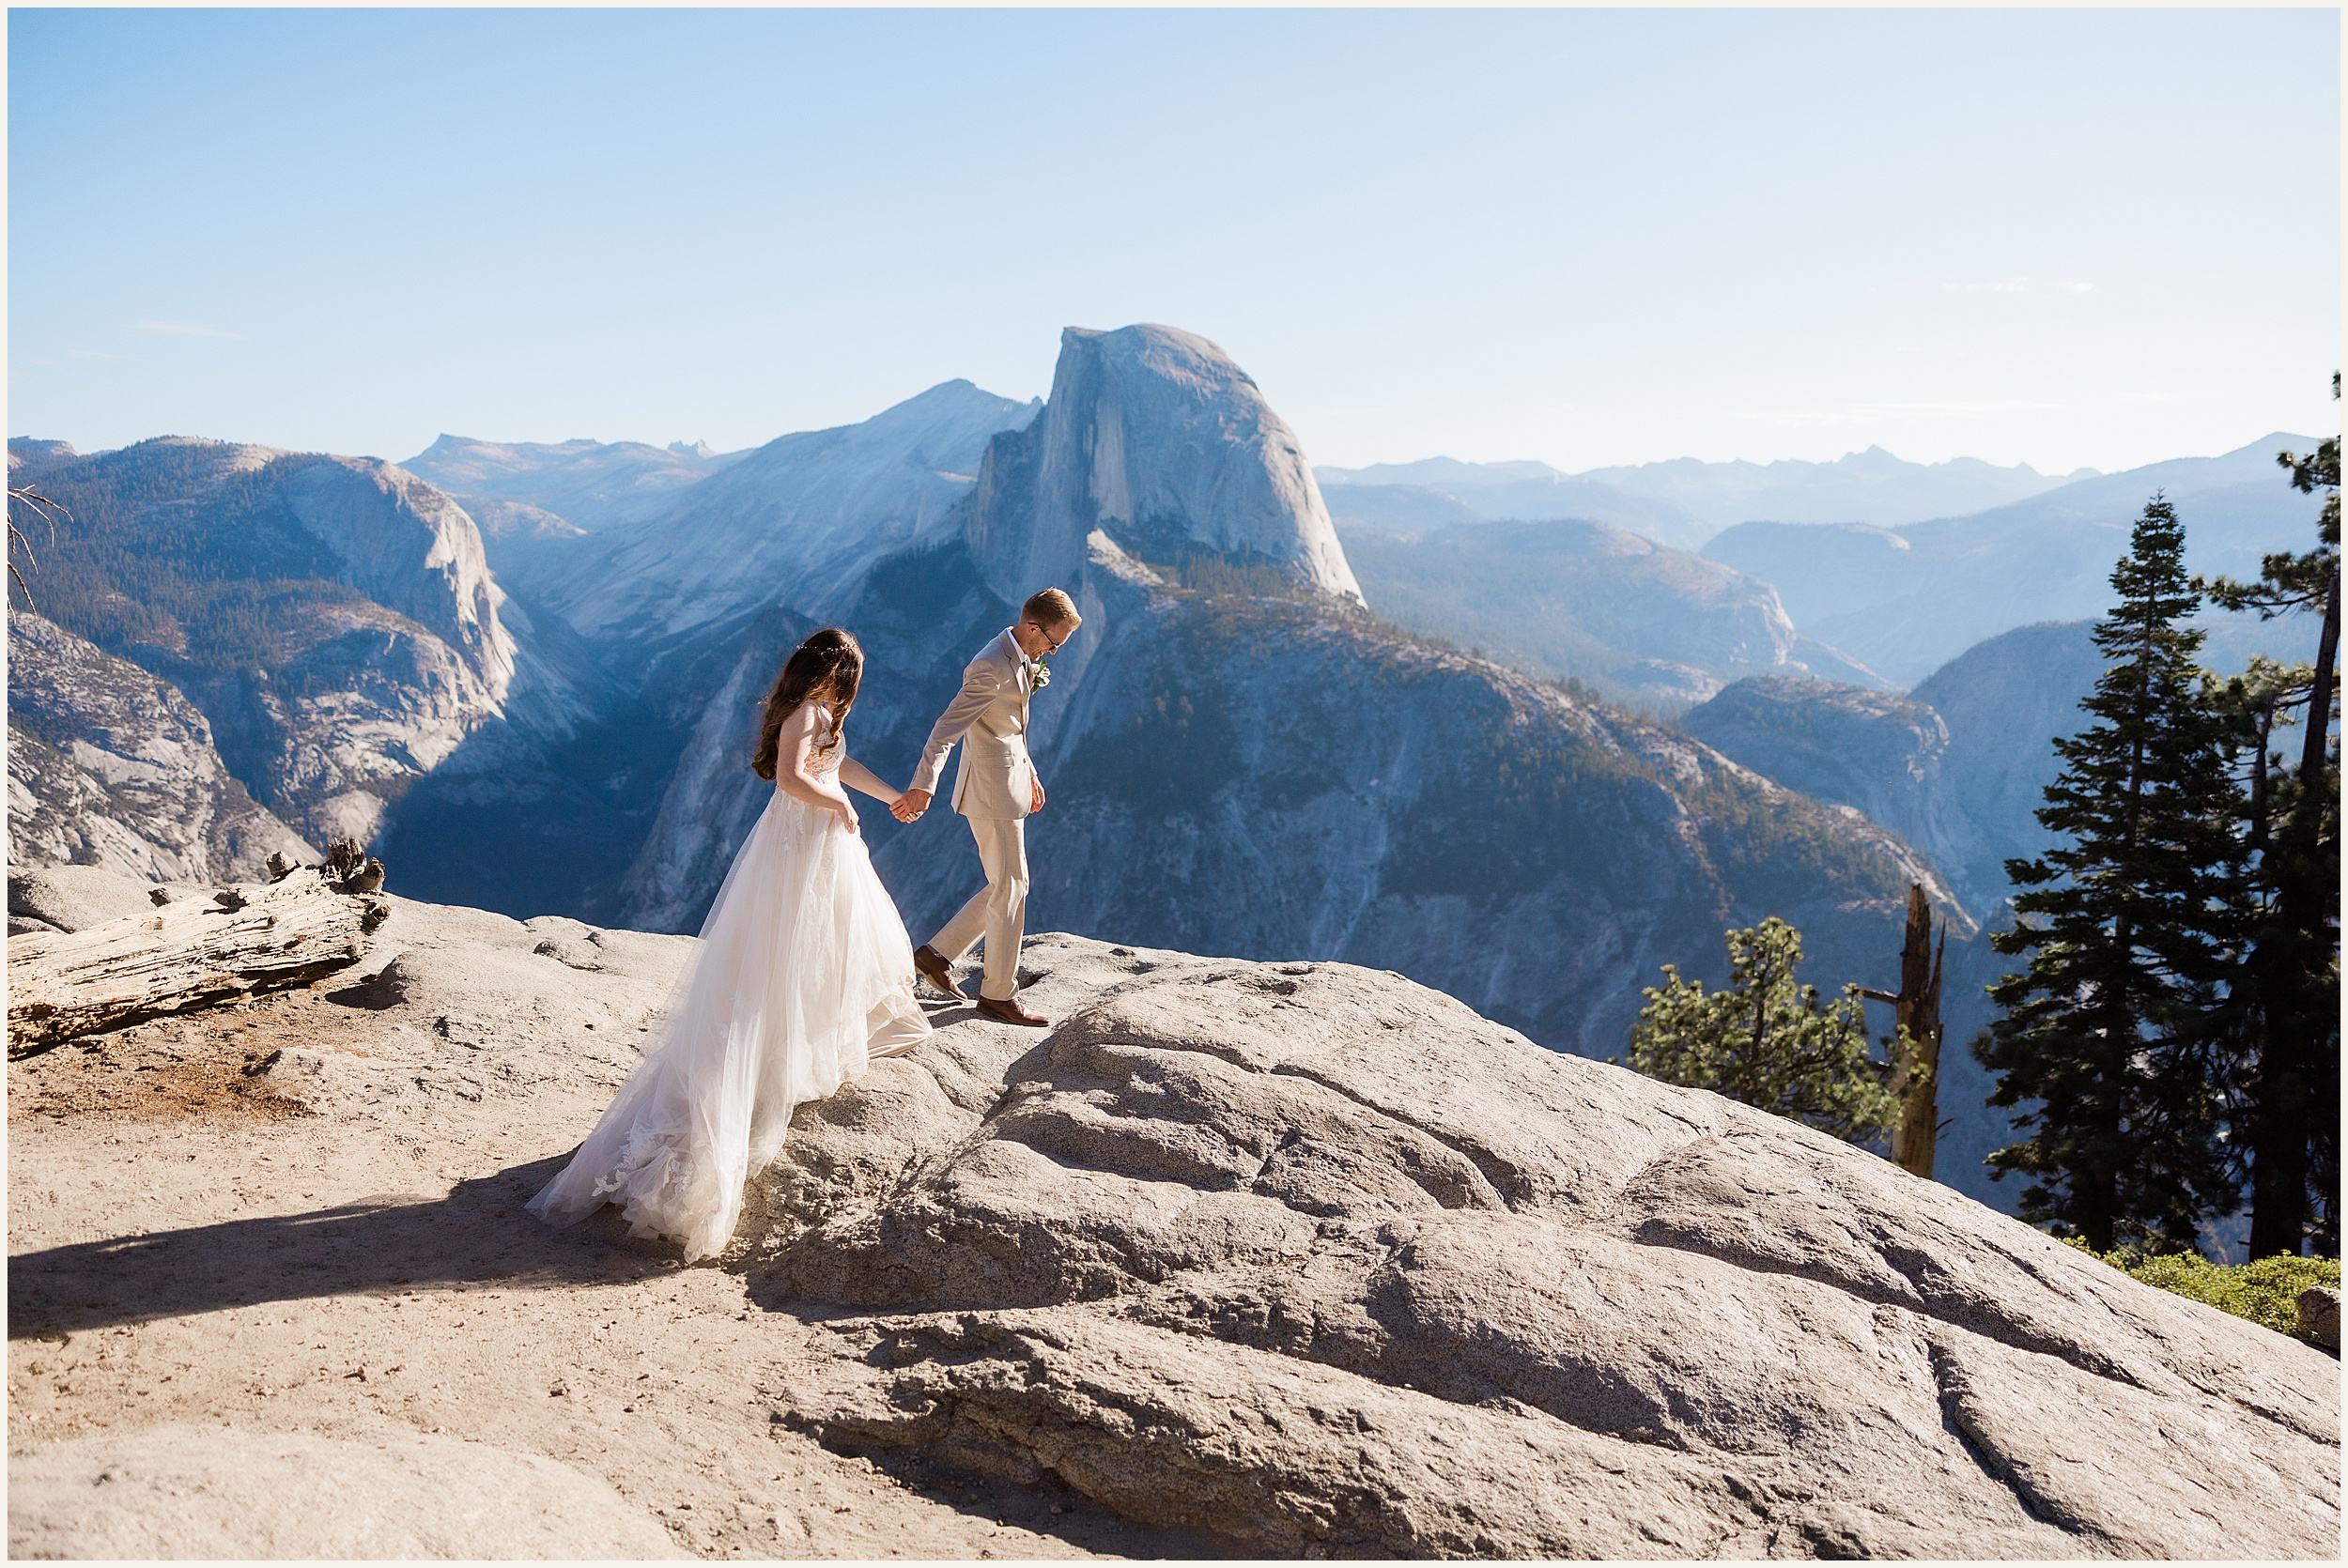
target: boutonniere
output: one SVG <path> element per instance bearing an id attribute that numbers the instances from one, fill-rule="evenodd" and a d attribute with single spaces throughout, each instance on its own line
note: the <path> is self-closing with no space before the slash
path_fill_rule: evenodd
<path id="1" fill-rule="evenodd" d="M 1031 690 L 1041 690 L 1049 684 L 1050 671 L 1048 664 L 1048 655 L 1035 657 L 1029 661 L 1032 669 L 1031 682 Z"/>

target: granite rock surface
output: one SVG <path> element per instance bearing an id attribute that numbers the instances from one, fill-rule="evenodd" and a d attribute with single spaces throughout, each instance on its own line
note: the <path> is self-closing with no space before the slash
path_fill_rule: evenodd
<path id="1" fill-rule="evenodd" d="M 321 857 L 291 827 L 255 802 L 223 762 L 206 716 L 175 687 L 36 614 L 11 608 L 8 619 L 8 855 L 10 866 L 97 867 L 151 883 L 259 881 L 272 852 L 312 863 Z"/>
<path id="2" fill-rule="evenodd" d="M 1197 554 L 1269 571 L 1309 592 L 1358 603 L 1361 593 L 1300 442 L 1248 375 L 1215 344 L 1176 328 L 1144 324 L 1106 331 L 1077 328 L 1064 330 L 1050 397 L 1039 418 L 989 442 L 964 530 L 988 588 L 1012 604 L 1041 586 L 1062 583 L 1083 567 L 1097 530 L 1140 560 L 1176 564 Z"/>
<path id="3" fill-rule="evenodd" d="M 18 1558 L 472 1559 L 684 1558 L 657 1522 L 602 1483 L 551 1460 L 452 1437 L 414 1435 L 380 1443 L 301 1433 L 268 1434 L 167 1428 L 80 1439 L 11 1463 L 9 1553 Z"/>
<path id="4" fill-rule="evenodd" d="M 2333 1557 L 2338 1551 L 2338 1364 L 2313 1347 L 2153 1288 L 1870 1155 L 1722 1099 L 1551 1052 L 1399 976 L 1343 964 L 1238 962 L 1055 935 L 1027 945 L 1024 992 L 1057 1026 L 1018 1031 L 933 997 L 934 1039 L 799 1113 L 725 1257 L 693 1269 L 605 1215 L 557 1233 L 522 1213 L 649 1044 L 691 941 L 396 899 L 367 970 L 345 984 L 138 1025 L 10 1063 L 10 1535 L 22 1549 L 221 1555 L 379 1551 L 650 1555 L 666 1544 L 703 1555 L 1552 1556 Z M 100 1473 L 125 1503 L 107 1520 L 80 1506 Z"/>
<path id="5" fill-rule="evenodd" d="M 801 1116 L 747 1246 L 753 1293 L 779 1308 L 841 1307 L 839 1360 L 770 1392 L 779 1417 L 855 1453 L 918 1453 L 1009 1478 L 1052 1476 L 1137 1521 L 1212 1531 L 1263 1554 L 1565 1556 L 2333 1556 L 2339 1547 L 2338 1376 L 2309 1346 L 2145 1285 L 1883 1160 L 1754 1110 L 1548 1051 L 1398 976 L 1340 965 L 1236 963 L 1055 937 L 1029 945 L 1030 994 L 1061 1021 L 1044 1037 L 957 1027 Z"/>

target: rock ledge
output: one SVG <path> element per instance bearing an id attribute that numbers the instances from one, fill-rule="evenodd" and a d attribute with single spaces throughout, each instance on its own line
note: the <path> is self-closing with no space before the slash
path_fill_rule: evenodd
<path id="1" fill-rule="evenodd" d="M 778 1417 L 849 1452 L 912 1452 L 1014 1480 L 1049 1473 L 1139 1523 L 1207 1530 L 1256 1552 L 1398 1556 L 2325 1556 L 2338 1551 L 2338 1376 L 2330 1359 L 2297 1342 L 2139 1284 L 1958 1194 L 1781 1118 L 1551 1052 L 1397 976 L 1339 965 L 1226 962 L 1053 936 L 1025 954 L 1034 995 L 1061 1022 L 1045 1038 L 972 1021 L 801 1115 L 739 1254 L 757 1299 L 862 1309 L 832 1322 L 839 1359 L 767 1387 Z"/>

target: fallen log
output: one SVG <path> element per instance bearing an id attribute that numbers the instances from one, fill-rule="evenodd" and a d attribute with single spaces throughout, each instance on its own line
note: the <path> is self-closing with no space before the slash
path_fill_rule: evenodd
<path id="1" fill-rule="evenodd" d="M 350 965 L 365 955 L 391 905 L 379 893 L 347 891 L 317 869 L 304 867 L 266 884 L 240 884 L 178 899 L 153 910 L 69 933 L 37 932 L 8 940 L 8 1054 L 15 1058 L 96 1030 L 307 983 Z"/>

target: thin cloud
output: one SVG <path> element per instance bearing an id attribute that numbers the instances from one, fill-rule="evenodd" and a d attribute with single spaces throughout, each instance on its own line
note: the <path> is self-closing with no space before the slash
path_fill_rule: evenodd
<path id="1" fill-rule="evenodd" d="M 239 340 L 240 335 L 203 324 L 148 320 L 131 322 L 127 330 L 147 334 Z"/>
<path id="2" fill-rule="evenodd" d="M 72 359 L 83 361 L 110 361 L 117 359 L 116 355 L 110 353 L 79 349 L 69 349 L 68 356 Z"/>

